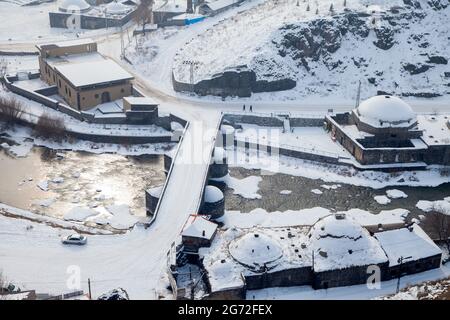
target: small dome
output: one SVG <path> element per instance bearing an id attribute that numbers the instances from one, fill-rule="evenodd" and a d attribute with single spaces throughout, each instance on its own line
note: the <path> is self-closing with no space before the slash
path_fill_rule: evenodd
<path id="1" fill-rule="evenodd" d="M 409 126 L 416 122 L 416 115 L 409 105 L 398 97 L 386 95 L 381 95 L 379 96 L 372 97 L 362 102 L 356 110 L 356 112 L 362 122 L 366 123 L 374 127 L 404 126 Z"/>
<path id="2" fill-rule="evenodd" d="M 224 149 L 220 147 L 215 147 L 214 149 L 213 158 L 213 162 L 218 164 L 222 164 L 226 162 L 227 156 Z"/>
<path id="3" fill-rule="evenodd" d="M 162 185 L 160 186 L 159 186 L 148 189 L 148 193 L 153 197 L 158 198 L 160 197 L 163 189 L 163 185 Z"/>
<path id="4" fill-rule="evenodd" d="M 229 245 L 229 251 L 231 255 L 237 262 L 254 270 L 260 271 L 264 266 L 270 269 L 276 266 L 276 261 L 280 259 L 283 255 L 283 251 L 279 243 L 274 239 L 263 233 L 257 232 L 252 232 L 246 234 L 239 238 L 233 240 Z"/>
<path id="5" fill-rule="evenodd" d="M 114 1 L 106 5 L 106 12 L 110 14 L 124 14 L 130 11 L 130 7 L 122 3 L 116 2 L 118 1 Z"/>
<path id="6" fill-rule="evenodd" d="M 234 127 L 233 127 L 229 125 L 223 125 L 222 124 L 221 129 L 222 134 L 233 134 L 235 131 Z"/>
<path id="7" fill-rule="evenodd" d="M 84 12 L 90 9 L 90 5 L 84 0 L 63 0 L 59 3 L 58 7 L 60 11 L 65 12 Z"/>
<path id="8" fill-rule="evenodd" d="M 219 189 L 217 187 L 208 185 L 205 189 L 205 202 L 210 203 L 215 203 L 220 201 L 223 200 L 224 197 L 222 191 Z"/>

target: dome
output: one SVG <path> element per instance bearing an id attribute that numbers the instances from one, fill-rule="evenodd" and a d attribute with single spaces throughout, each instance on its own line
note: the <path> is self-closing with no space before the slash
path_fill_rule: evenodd
<path id="1" fill-rule="evenodd" d="M 114 1 L 106 5 L 106 12 L 110 14 L 123 14 L 127 13 L 130 9 L 128 6 L 123 4 L 116 1 Z"/>
<path id="2" fill-rule="evenodd" d="M 84 12 L 90 9 L 90 5 L 84 0 L 63 0 L 59 3 L 58 7 L 60 11 L 65 12 Z"/>
<path id="3" fill-rule="evenodd" d="M 158 198 L 160 197 L 164 186 L 162 185 L 160 186 L 159 186 L 148 189 L 148 193 L 153 197 Z"/>
<path id="4" fill-rule="evenodd" d="M 224 149 L 220 147 L 215 147 L 214 149 L 213 158 L 213 162 L 217 164 L 221 164 L 226 163 L 227 156 Z"/>
<path id="5" fill-rule="evenodd" d="M 279 243 L 274 239 L 263 233 L 257 232 L 252 232 L 246 234 L 239 238 L 233 240 L 229 245 L 229 251 L 231 255 L 237 262 L 254 270 L 258 271 L 263 268 L 266 267 L 270 269 L 276 266 L 276 261 L 280 259 L 283 255 L 283 251 Z"/>
<path id="6" fill-rule="evenodd" d="M 361 122 L 366 123 L 374 127 L 404 126 L 408 127 L 416 122 L 416 115 L 410 106 L 404 101 L 397 97 L 386 95 L 382 95 L 378 96 L 372 97 L 362 102 L 356 110 L 356 112 Z"/>
<path id="7" fill-rule="evenodd" d="M 221 190 L 214 186 L 208 185 L 205 189 L 205 202 L 210 203 L 215 203 L 220 201 L 224 198 L 223 194 Z"/>
<path id="8" fill-rule="evenodd" d="M 233 134 L 235 132 L 235 128 L 229 125 L 222 125 L 221 128 L 221 133 L 224 134 Z"/>
<path id="9" fill-rule="evenodd" d="M 339 269 L 355 266 L 361 266 L 386 262 L 387 258 L 383 250 L 376 239 L 370 235 L 368 231 L 364 228 L 352 218 L 342 214 L 336 214 L 327 216 L 319 220 L 311 229 L 309 233 L 310 245 L 314 253 L 314 270 L 319 272 L 323 271 Z"/>

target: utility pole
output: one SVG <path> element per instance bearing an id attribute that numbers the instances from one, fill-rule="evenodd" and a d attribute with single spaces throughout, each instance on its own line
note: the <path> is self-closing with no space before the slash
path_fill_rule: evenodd
<path id="1" fill-rule="evenodd" d="M 92 300 L 91 287 L 90 277 L 89 279 L 88 277 L 88 286 L 89 296 L 89 300 Z"/>
<path id="2" fill-rule="evenodd" d="M 194 93 L 195 86 L 194 77 L 194 73 L 195 69 L 194 68 L 200 64 L 200 62 L 191 60 L 186 60 L 182 63 L 189 66 L 190 76 L 189 81 L 190 85 L 190 89 L 191 93 Z"/>
<path id="3" fill-rule="evenodd" d="M 359 81 L 358 86 L 358 88 L 356 98 L 355 108 L 357 108 L 358 107 L 360 103 L 360 99 L 361 85 L 361 81 Z"/>
<path id="4" fill-rule="evenodd" d="M 402 269 L 403 261 L 412 258 L 412 256 L 405 257 L 401 256 L 398 260 L 399 266 L 398 278 L 397 282 L 396 293 L 399 293 L 400 285 L 400 281 L 402 273 Z"/>

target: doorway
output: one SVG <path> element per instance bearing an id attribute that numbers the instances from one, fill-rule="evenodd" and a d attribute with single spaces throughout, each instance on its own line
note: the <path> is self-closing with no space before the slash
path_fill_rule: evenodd
<path id="1" fill-rule="evenodd" d="M 111 101 L 111 97 L 109 92 L 103 92 L 101 96 L 101 103 L 106 103 Z"/>

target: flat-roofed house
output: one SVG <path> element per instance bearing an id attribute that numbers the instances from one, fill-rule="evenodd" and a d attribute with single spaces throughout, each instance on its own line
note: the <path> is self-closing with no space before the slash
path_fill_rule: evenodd
<path id="1" fill-rule="evenodd" d="M 97 52 L 97 47 L 96 43 L 89 39 L 84 39 L 37 46 L 40 53 L 39 61 L 41 76 L 42 80 L 57 87 L 58 94 L 65 100 L 70 107 L 79 110 L 87 110 L 99 104 L 105 103 L 126 97 L 132 95 L 132 84 L 133 76 L 113 61 L 106 58 Z"/>

